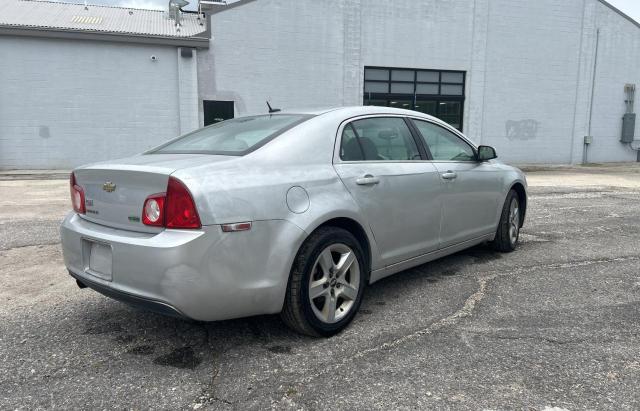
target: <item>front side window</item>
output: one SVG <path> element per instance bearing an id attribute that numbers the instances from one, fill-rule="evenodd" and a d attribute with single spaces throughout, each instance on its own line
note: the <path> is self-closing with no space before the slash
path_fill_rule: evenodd
<path id="1" fill-rule="evenodd" d="M 447 161 L 475 161 L 475 153 L 471 146 L 458 136 L 442 127 L 426 121 L 413 120 L 424 139 L 426 144 L 429 149 L 434 160 Z"/>
<path id="2" fill-rule="evenodd" d="M 221 122 L 192 132 L 168 143 L 150 153 L 195 153 L 229 155 L 243 155 L 259 147 L 266 142 L 290 128 L 308 119 L 309 115 L 289 114 L 273 114 L 238 118 Z"/>
<path id="3" fill-rule="evenodd" d="M 420 160 L 421 156 L 408 126 L 402 118 L 394 117 L 377 117 L 353 121 L 344 127 L 341 141 L 340 158 L 345 161 L 397 161 Z"/>

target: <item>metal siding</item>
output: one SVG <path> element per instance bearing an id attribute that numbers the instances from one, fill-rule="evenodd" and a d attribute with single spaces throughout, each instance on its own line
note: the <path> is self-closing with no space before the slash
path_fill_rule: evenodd
<path id="1" fill-rule="evenodd" d="M 175 47 L 20 37 L 0 36 L 0 114 L 0 169 L 37 168 L 70 168 L 87 163 L 127 156 L 144 151 L 178 135 L 180 122 L 177 64 L 177 52 Z M 154 62 L 149 58 L 152 54 L 158 57 Z"/>
<path id="2" fill-rule="evenodd" d="M 204 34 L 206 30 L 206 21 L 191 13 L 182 13 L 181 27 L 176 27 L 174 21 L 169 19 L 164 11 L 89 5 L 85 11 L 85 6 L 81 4 L 75 4 L 28 0 L 8 0 L 0 3 L 0 26 L 22 28 L 57 29 L 97 33 L 114 33 L 169 37 L 192 37 Z"/>

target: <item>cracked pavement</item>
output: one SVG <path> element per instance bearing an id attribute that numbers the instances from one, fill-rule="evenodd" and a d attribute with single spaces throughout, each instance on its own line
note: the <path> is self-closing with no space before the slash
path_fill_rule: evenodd
<path id="1" fill-rule="evenodd" d="M 63 266 L 56 226 L 68 208 L 67 180 L 0 180 L 0 409 L 75 408 L 188 409 L 391 409 L 540 409 L 555 407 L 567 409 L 640 409 L 640 216 L 640 167 L 630 165 L 622 167 L 578 168 L 530 172 L 530 205 L 518 250 L 510 254 L 498 254 L 483 245 L 407 271 L 369 286 L 360 312 L 348 330 L 330 339 L 314 339 L 291 333 L 275 315 L 205 324 L 168 318 L 134 309 L 87 289 L 79 290 Z"/>

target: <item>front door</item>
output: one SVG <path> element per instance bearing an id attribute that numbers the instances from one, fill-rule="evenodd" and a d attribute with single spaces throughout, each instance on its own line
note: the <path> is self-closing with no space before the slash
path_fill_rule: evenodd
<path id="1" fill-rule="evenodd" d="M 425 154 L 420 152 L 405 119 L 401 117 L 369 117 L 353 121 L 343 126 L 341 136 L 339 160 L 335 164 L 335 169 L 364 214 L 373 233 L 384 264 L 390 265 L 437 249 L 440 223 L 440 178 L 436 168 L 431 162 L 425 161 Z"/>
<path id="2" fill-rule="evenodd" d="M 234 101 L 216 101 L 204 100 L 203 103 L 204 125 L 205 126 L 217 123 L 226 120 L 234 118 Z"/>
<path id="3" fill-rule="evenodd" d="M 477 162 L 474 150 L 463 138 L 444 128 L 431 122 L 413 119 L 412 120 L 422 135 L 433 159 L 433 163 L 439 174 L 442 187 L 442 224 L 440 232 L 441 248 L 446 247 L 477 238 L 493 232 L 497 229 L 497 221 L 499 202 L 502 194 L 500 176 L 497 166 L 491 162 Z"/>

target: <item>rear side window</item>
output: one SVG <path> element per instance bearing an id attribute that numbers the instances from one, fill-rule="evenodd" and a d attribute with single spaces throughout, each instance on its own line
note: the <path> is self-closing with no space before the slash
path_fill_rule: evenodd
<path id="1" fill-rule="evenodd" d="M 475 154 L 473 148 L 465 141 L 453 133 L 435 124 L 426 121 L 412 120 L 423 137 L 431 153 L 433 160 L 446 161 L 475 161 Z"/>
<path id="2" fill-rule="evenodd" d="M 273 115 L 264 115 L 238 118 L 221 122 L 195 131 L 178 138 L 158 148 L 150 153 L 194 153 L 228 155 L 243 155 L 258 148 L 278 135 L 311 117 L 307 115 L 289 114 L 277 114 Z"/>
<path id="3" fill-rule="evenodd" d="M 420 160 L 421 157 L 411 132 L 403 119 L 396 117 L 377 117 L 353 121 L 344 127 L 341 140 L 340 156 L 343 161 L 397 161 Z"/>

